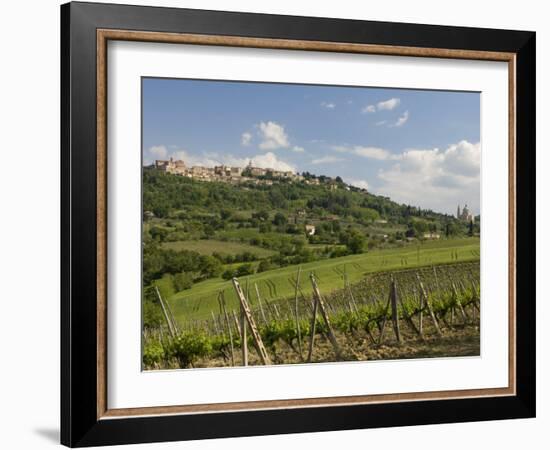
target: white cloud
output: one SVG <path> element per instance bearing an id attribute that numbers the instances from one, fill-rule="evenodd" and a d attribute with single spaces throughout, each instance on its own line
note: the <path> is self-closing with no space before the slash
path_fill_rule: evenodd
<path id="1" fill-rule="evenodd" d="M 345 179 L 346 183 L 361 189 L 369 190 L 369 184 L 366 180 L 354 179 Z"/>
<path id="2" fill-rule="evenodd" d="M 323 101 L 322 103 L 321 101 L 321 106 L 327 109 L 334 109 L 336 106 L 336 104 L 331 102 L 327 102 Z"/>
<path id="3" fill-rule="evenodd" d="M 281 160 L 272 152 L 269 152 L 264 154 L 258 155 L 251 158 L 252 165 L 256 167 L 267 168 L 271 168 L 276 170 L 285 171 L 291 171 L 295 172 L 296 168 L 291 164 Z M 248 157 L 247 161 L 245 165 L 248 164 Z"/>
<path id="4" fill-rule="evenodd" d="M 314 165 L 321 164 L 326 164 L 344 161 L 344 158 L 341 158 L 329 155 L 319 158 L 311 160 L 311 164 L 316 164 Z"/>
<path id="5" fill-rule="evenodd" d="M 334 150 L 341 153 L 349 153 L 366 158 L 378 160 L 382 161 L 385 160 L 390 160 L 398 158 L 399 156 L 393 154 L 388 150 L 382 148 L 366 146 L 355 146 L 351 147 L 343 146 L 334 146 L 333 149 Z"/>
<path id="6" fill-rule="evenodd" d="M 283 126 L 275 122 L 269 121 L 267 122 L 261 122 L 259 125 L 259 133 L 262 140 L 259 146 L 260 149 L 265 150 L 272 150 L 280 148 L 285 148 L 289 147 L 288 137 Z"/>
<path id="7" fill-rule="evenodd" d="M 245 146 L 249 146 L 251 142 L 252 138 L 252 134 L 248 132 L 244 132 L 241 136 L 241 145 Z"/>
<path id="8" fill-rule="evenodd" d="M 189 154 L 186 150 L 181 149 L 173 152 L 169 155 L 175 160 L 183 160 L 188 167 L 194 166 L 213 167 L 220 164 L 220 160 L 216 153 L 204 153 L 200 155 L 193 155 Z"/>
<path id="9" fill-rule="evenodd" d="M 226 165 L 236 167 L 245 167 L 251 162 L 254 167 L 269 168 L 284 171 L 296 171 L 296 167 L 289 163 L 280 159 L 272 152 L 257 155 L 250 158 L 242 158 L 236 157 L 230 154 L 221 154 L 213 152 L 205 152 L 201 154 L 191 154 L 185 150 L 181 149 L 167 154 L 166 157 L 171 157 L 175 160 L 183 160 L 188 167 L 194 166 L 213 167 L 219 165 Z"/>
<path id="10" fill-rule="evenodd" d="M 168 151 L 165 145 L 157 145 L 157 146 L 153 146 L 148 149 L 148 152 L 150 156 L 154 157 L 154 159 L 163 159 L 167 157 Z"/>
<path id="11" fill-rule="evenodd" d="M 403 125 L 408 121 L 409 117 L 409 110 L 405 111 L 403 115 L 398 118 L 398 120 L 392 125 L 396 127 L 400 127 Z"/>
<path id="12" fill-rule="evenodd" d="M 377 109 L 380 110 L 392 110 L 397 107 L 400 103 L 400 99 L 398 98 L 390 98 L 389 100 L 383 101 L 377 103 Z"/>
<path id="13" fill-rule="evenodd" d="M 475 175 L 479 175 L 480 165 L 480 143 L 472 144 L 464 140 L 456 144 L 450 146 L 446 151 L 445 166 L 448 170 L 461 173 L 468 176 Z"/>
<path id="14" fill-rule="evenodd" d="M 388 122 L 385 120 L 381 120 L 383 121 L 379 121 L 374 124 L 377 126 L 381 126 L 386 124 Z"/>
<path id="15" fill-rule="evenodd" d="M 379 171 L 378 177 L 382 184 L 377 188 L 377 192 L 400 202 L 446 212 L 453 214 L 456 210 L 456 205 L 467 202 L 474 211 L 479 211 L 480 197 L 480 143 L 461 142 L 451 145 L 446 150 L 434 149 L 415 149 L 407 150 L 397 157 L 398 161 L 388 169 Z"/>
<path id="16" fill-rule="evenodd" d="M 392 154 L 388 150 L 380 148 L 374 147 L 366 147 L 356 146 L 353 150 L 353 154 L 367 158 L 378 160 L 387 160 L 392 158 Z"/>
<path id="17" fill-rule="evenodd" d="M 339 145 L 341 146 L 333 146 L 331 147 L 332 149 L 333 150 L 340 153 L 348 153 L 350 152 L 350 148 L 344 145 Z"/>
<path id="18" fill-rule="evenodd" d="M 299 146 L 293 146 L 292 151 L 299 153 L 301 153 L 305 152 L 305 149 L 303 147 Z"/>
<path id="19" fill-rule="evenodd" d="M 375 106 L 374 104 L 370 104 L 361 109 L 361 113 L 365 114 L 369 113 L 373 113 L 377 111 L 392 110 L 399 106 L 400 102 L 400 98 L 391 98 L 384 101 L 378 102 Z"/>
<path id="20" fill-rule="evenodd" d="M 366 105 L 361 111 L 363 114 L 368 113 L 374 113 L 376 110 L 376 106 L 374 105 Z"/>

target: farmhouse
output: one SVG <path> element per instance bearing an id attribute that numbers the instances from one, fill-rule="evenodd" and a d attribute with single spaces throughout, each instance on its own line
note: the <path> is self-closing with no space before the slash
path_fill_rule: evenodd
<path id="1" fill-rule="evenodd" d="M 311 224 L 306 224 L 305 226 L 305 230 L 307 235 L 312 236 L 315 234 L 316 230 L 315 226 Z"/>
<path id="2" fill-rule="evenodd" d="M 431 232 L 432 233 L 424 233 L 423 237 L 425 238 L 423 239 L 440 239 L 440 234 Z"/>

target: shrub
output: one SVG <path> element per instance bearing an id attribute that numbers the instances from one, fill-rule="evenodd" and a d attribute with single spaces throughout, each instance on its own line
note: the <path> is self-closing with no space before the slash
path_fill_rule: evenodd
<path id="1" fill-rule="evenodd" d="M 228 280 L 232 279 L 235 275 L 235 271 L 231 269 L 228 269 L 221 274 L 223 275 L 221 275 L 224 280 Z"/>
<path id="2" fill-rule="evenodd" d="M 145 344 L 143 351 L 143 365 L 147 368 L 152 368 L 159 365 L 163 361 L 165 357 L 165 352 L 163 347 L 160 343 L 152 341 Z"/>
<path id="3" fill-rule="evenodd" d="M 191 274 L 186 272 L 182 272 L 182 273 L 175 274 L 173 278 L 173 284 L 176 291 L 177 292 L 179 292 L 191 288 L 193 284 L 193 278 Z"/>
<path id="4" fill-rule="evenodd" d="M 249 275 L 254 273 L 253 267 L 252 265 L 248 263 L 249 264 L 243 264 L 239 266 L 235 272 L 235 276 L 238 277 Z"/>
<path id="5" fill-rule="evenodd" d="M 185 368 L 193 365 L 199 358 L 208 356 L 212 351 L 213 349 L 211 341 L 208 336 L 202 333 L 195 332 L 193 333 L 186 333 L 176 336 L 169 345 L 169 350 L 170 356 L 175 357 L 178 361 L 180 366 Z"/>
<path id="6" fill-rule="evenodd" d="M 271 269 L 272 266 L 269 260 L 262 260 L 259 264 L 257 270 L 258 273 L 263 272 L 264 272 Z"/>

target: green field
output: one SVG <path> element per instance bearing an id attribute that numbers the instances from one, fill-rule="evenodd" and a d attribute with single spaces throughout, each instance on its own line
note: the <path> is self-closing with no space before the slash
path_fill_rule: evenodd
<path id="1" fill-rule="evenodd" d="M 164 243 L 163 248 L 170 249 L 177 251 L 186 250 L 195 251 L 204 255 L 211 255 L 215 252 L 222 254 L 237 254 L 245 252 L 249 252 L 260 258 L 265 258 L 274 255 L 274 251 L 269 250 L 243 243 L 235 242 L 229 242 L 218 240 L 212 240 L 196 240 L 169 242 Z"/>
<path id="2" fill-rule="evenodd" d="M 344 270 L 349 282 L 353 283 L 363 278 L 366 274 L 381 271 L 407 269 L 422 266 L 479 260 L 479 237 L 449 240 L 431 241 L 398 248 L 371 251 L 367 253 L 317 261 L 302 265 L 301 288 L 304 294 L 312 292 L 308 277 L 310 272 L 315 272 L 322 293 L 342 287 Z M 188 290 L 169 296 L 170 290 L 163 286 L 163 279 L 158 282 L 159 287 L 166 296 L 178 321 L 183 322 L 189 320 L 210 318 L 211 311 L 218 311 L 217 295 L 223 289 L 229 309 L 235 309 L 238 304 L 231 282 L 217 278 L 198 283 Z M 289 266 L 249 276 L 239 279 L 244 290 L 247 282 L 250 288 L 250 300 L 253 305 L 257 303 L 254 286 L 256 283 L 263 301 L 269 301 L 295 295 L 292 281 L 298 270 L 298 266 Z"/>

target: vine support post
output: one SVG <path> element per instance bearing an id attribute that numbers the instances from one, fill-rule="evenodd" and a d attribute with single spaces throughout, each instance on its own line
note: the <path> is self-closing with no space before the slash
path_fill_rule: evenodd
<path id="1" fill-rule="evenodd" d="M 263 320 L 266 325 L 268 324 L 263 307 L 259 290 L 257 283 L 255 283 L 255 289 L 258 302 L 260 310 L 261 315 Z"/>
<path id="2" fill-rule="evenodd" d="M 312 320 L 310 328 L 310 334 L 309 347 L 307 361 L 309 363 L 311 362 L 313 350 L 315 336 L 316 330 L 316 318 L 318 306 L 318 303 L 315 297 L 314 298 L 313 303 Z"/>
<path id="3" fill-rule="evenodd" d="M 390 293 L 391 309 L 393 326 L 395 335 L 398 343 L 402 342 L 399 323 L 398 304 L 398 296 L 396 284 L 395 280 L 392 275 Z"/>
<path id="4" fill-rule="evenodd" d="M 423 321 L 424 303 L 424 299 L 422 295 L 420 295 L 419 298 L 419 332 L 422 337 L 423 335 Z M 415 300 L 417 297 L 416 288 L 415 290 L 414 288 L 414 292 Z"/>
<path id="5" fill-rule="evenodd" d="M 318 287 L 313 273 L 311 273 L 310 276 L 311 281 L 316 304 L 318 305 L 323 319 L 327 328 L 328 336 L 331 343 L 334 349 L 337 358 L 341 358 L 341 351 L 330 322 L 328 314 L 325 305 Z"/>
<path id="6" fill-rule="evenodd" d="M 295 286 L 295 293 L 294 312 L 297 331 L 298 342 L 298 346 L 300 355 L 300 359 L 303 359 L 302 348 L 302 342 L 300 325 L 299 318 L 298 298 L 299 282 L 300 284 L 301 265 L 298 270 Z"/>
<path id="7" fill-rule="evenodd" d="M 248 354 L 247 331 L 247 327 L 244 310 L 241 304 L 240 309 L 240 313 L 239 317 L 241 332 L 241 342 L 242 358 L 243 366 L 248 366 Z"/>
<path id="8" fill-rule="evenodd" d="M 254 341 L 255 346 L 264 365 L 270 365 L 271 363 L 269 356 L 264 346 L 259 332 L 242 289 L 237 279 L 233 278 L 233 284 L 241 305 L 241 312 L 243 344 L 243 361 L 245 355 L 246 357 L 246 364 L 248 358 L 246 342 L 246 324 L 249 328 Z M 245 354 L 245 348 L 246 350 L 246 355 Z"/>
<path id="9" fill-rule="evenodd" d="M 175 336 L 175 332 L 173 323 L 171 321 L 169 316 L 165 305 L 159 290 L 157 286 L 155 286 L 156 293 L 159 300 L 164 317 L 168 326 L 169 331 L 173 339 Z"/>
<path id="10" fill-rule="evenodd" d="M 234 348 L 233 339 L 233 335 L 227 312 L 224 294 L 221 290 L 218 297 L 222 311 L 228 331 L 230 342 L 231 362 L 232 366 L 235 366 Z"/>
<path id="11" fill-rule="evenodd" d="M 422 282 L 417 272 L 416 276 L 419 286 L 421 299 L 423 298 L 425 302 L 426 307 L 430 316 L 432 320 L 437 333 L 439 337 L 442 337 L 442 333 L 437 320 L 436 318 L 428 297 L 425 290 Z M 435 273 L 435 269 L 434 267 L 434 271 Z"/>

